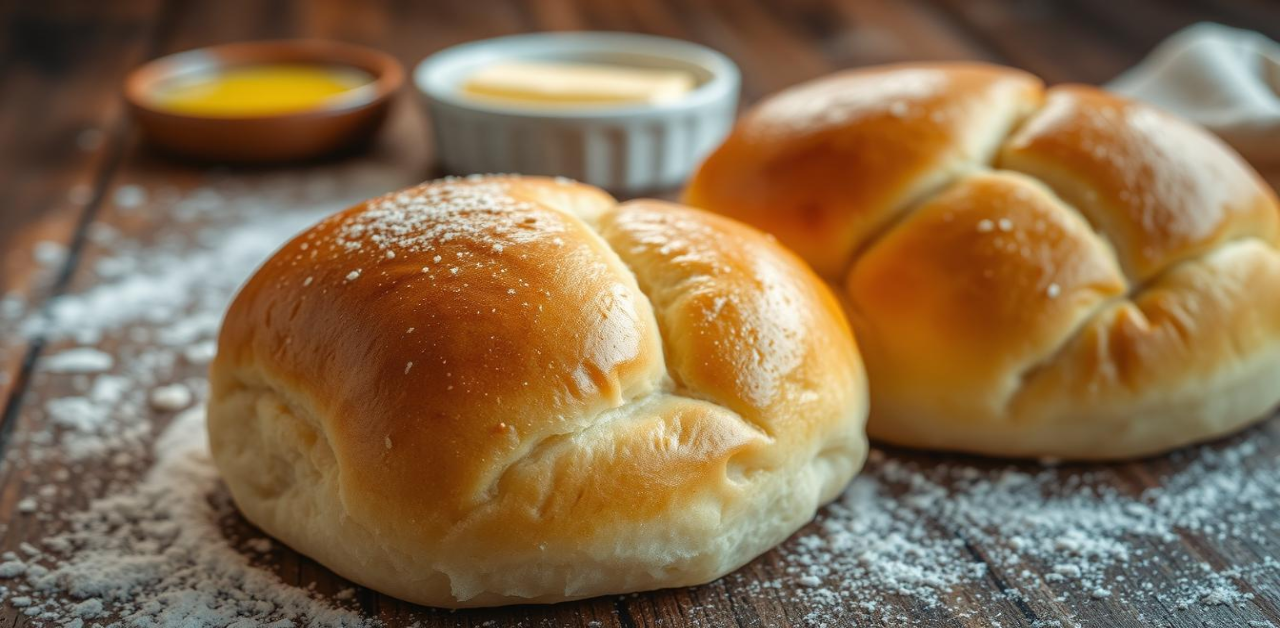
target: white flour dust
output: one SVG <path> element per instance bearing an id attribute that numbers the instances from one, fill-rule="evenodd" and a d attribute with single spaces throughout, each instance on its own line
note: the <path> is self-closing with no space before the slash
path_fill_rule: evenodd
<path id="1" fill-rule="evenodd" d="M 27 529 L 23 550 L 0 556 L 0 599 L 40 626 L 369 626 L 348 600 L 329 600 L 316 591 L 285 584 L 269 570 L 253 565 L 278 547 L 266 538 L 234 539 L 227 528 L 235 509 L 221 490 L 208 454 L 203 423 L 204 370 L 216 351 L 215 338 L 223 311 L 237 288 L 268 255 L 305 226 L 361 198 L 407 184 L 365 171 L 344 171 L 335 176 L 266 180 L 252 190 L 214 184 L 183 197 L 134 187 L 117 194 L 116 203 L 131 212 L 164 212 L 177 223 L 143 243 L 100 223 L 90 229 L 90 243 L 103 254 L 92 264 L 90 288 L 56 299 L 42 310 L 29 312 L 18 295 L 5 295 L 0 303 L 0 328 L 19 332 L 9 339 L 44 338 L 52 347 L 37 364 L 34 377 L 63 393 L 26 410 L 4 464 L 31 470 L 30 496 L 17 505 L 20 519 L 9 530 Z M 82 511 L 54 512 L 53 503 L 67 503 L 66 494 L 88 500 Z M 358 197 L 337 198 L 335 186 L 354 191 Z M 167 428 L 157 435 L 155 427 L 180 410 Z"/>
<path id="2" fill-rule="evenodd" d="M 63 625 L 79 625 L 76 621 L 111 616 L 129 626 L 189 626 L 270 625 L 360 626 L 366 623 L 356 611 L 319 601 L 311 591 L 286 585 L 270 572 L 253 566 L 249 554 L 271 551 L 271 542 L 258 538 L 244 544 L 247 551 L 239 550 L 225 538 L 221 523 L 235 508 L 217 490 L 217 475 L 210 460 L 204 435 L 202 410 L 194 408 L 176 417 L 154 446 L 163 454 L 135 486 L 94 502 L 87 510 L 65 516 L 66 530 L 43 539 L 40 552 L 7 561 L 14 576 L 25 575 L 23 595 L 30 600 L 27 614 Z"/>
<path id="3" fill-rule="evenodd" d="M 978 467 L 962 462 L 911 462 L 874 451 L 866 469 L 837 502 L 820 515 L 812 533 L 798 535 L 785 558 L 788 574 L 809 587 L 798 595 L 817 601 L 820 609 L 811 619 L 853 608 L 884 621 L 906 620 L 887 600 L 903 596 L 926 608 L 950 603 L 949 589 L 987 579 L 1003 583 L 990 598 L 1015 600 L 1044 595 L 1071 608 L 1114 596 L 1131 601 L 1154 601 L 1186 611 L 1199 606 L 1229 605 L 1250 601 L 1253 580 L 1274 588 L 1280 567 L 1274 542 L 1280 527 L 1275 504 L 1280 497 L 1280 472 L 1275 461 L 1260 453 L 1262 440 L 1273 444 L 1275 431 L 1259 429 L 1223 448 L 1203 447 L 1171 455 L 1178 470 L 1160 479 L 1157 487 L 1123 492 L 1115 487 L 1116 467 L 1076 470 Z M 1259 548 L 1249 561 L 1215 568 L 1189 552 L 1180 542 L 1183 533 Z M 1131 574 L 1174 567 L 1180 572 L 1176 587 L 1161 589 Z"/>
<path id="4" fill-rule="evenodd" d="M 213 356 L 219 319 L 235 290 L 272 251 L 300 229 L 351 201 L 328 201 L 339 188 L 366 197 L 406 184 L 349 172 L 320 179 L 295 178 L 228 190 L 212 185 L 181 197 L 164 190 L 133 189 L 116 200 L 131 213 L 166 212 L 180 224 L 142 243 L 101 224 L 91 230 L 91 243 L 104 252 L 95 258 L 90 286 L 32 313 L 15 294 L 0 299 L 0 326 L 50 343 L 33 376 L 61 393 L 25 408 L 4 463 L 29 474 L 17 515 L 6 531 L 15 550 L 0 557 L 0 599 L 41 626 L 359 626 L 377 623 L 360 615 L 354 589 L 326 592 L 286 584 L 261 564 L 266 555 L 289 551 L 267 539 L 228 533 L 235 515 L 210 462 L 203 430 L 204 367 Z M 729 575 L 732 586 L 749 594 L 784 596 L 811 610 L 801 623 L 837 626 L 861 622 L 909 626 L 924 612 L 959 617 L 963 606 L 988 605 L 985 618 L 996 626 L 1001 607 L 1021 604 L 1036 612 L 1047 604 L 1070 609 L 1126 601 L 1158 603 L 1200 624 L 1197 613 L 1246 608 L 1259 595 L 1275 596 L 1280 567 L 1276 560 L 1280 463 L 1267 456 L 1278 436 L 1272 424 L 1223 444 L 1189 449 L 1169 457 L 1162 477 L 1137 477 L 1136 466 L 1036 467 L 874 451 L 866 469 L 840 499 L 780 549 L 774 579 Z M 1231 564 L 1212 564 L 1181 543 L 1186 535 L 1208 539 L 1232 555 Z M 1167 574 L 1158 586 L 1132 575 L 1156 567 Z M 955 596 L 958 588 L 987 591 L 985 597 L 960 603 Z M 1040 624 L 1068 626 L 1082 622 L 1060 616 Z M 79 508 L 55 512 L 54 504 L 74 504 Z M 463 624 L 468 614 L 441 616 Z M 1268 626 L 1260 616 L 1246 625 Z M 695 622 L 700 608 L 687 609 Z"/>

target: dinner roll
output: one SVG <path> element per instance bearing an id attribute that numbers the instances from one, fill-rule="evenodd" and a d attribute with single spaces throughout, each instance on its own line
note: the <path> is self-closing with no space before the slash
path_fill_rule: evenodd
<path id="1" fill-rule="evenodd" d="M 1018 70 L 979 64 L 892 65 L 845 72 L 786 90 L 751 110 L 723 145 L 706 160 L 686 191 L 685 202 L 764 228 L 803 256 L 843 299 L 866 363 L 871 393 L 869 435 L 894 444 L 1004 456 L 1103 459 L 1141 456 L 1232 432 L 1265 415 L 1280 402 L 1280 265 L 1277 199 L 1272 191 L 1236 153 L 1202 129 L 1158 110 L 1083 85 L 1044 87 L 1038 78 Z"/>
<path id="2" fill-rule="evenodd" d="M 412 602 L 445 607 L 538 603 L 703 583 L 727 574 L 786 538 L 843 489 L 864 460 L 865 374 L 839 303 L 807 267 L 768 236 L 722 217 L 658 201 L 617 202 L 598 189 L 558 179 L 478 177 L 440 181 L 377 198 L 327 218 L 288 243 L 249 280 L 227 312 L 211 374 L 209 429 L 214 458 L 241 512 L 265 531 L 351 580 Z"/>

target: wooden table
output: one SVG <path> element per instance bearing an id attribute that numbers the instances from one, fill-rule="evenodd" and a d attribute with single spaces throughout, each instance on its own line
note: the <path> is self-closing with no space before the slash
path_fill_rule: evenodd
<path id="1" fill-rule="evenodd" d="M 1052 81 L 1104 82 L 1132 64 L 1161 39 L 1190 22 L 1210 20 L 1259 30 L 1280 40 L 1280 5 L 1262 0 L 1081 0 L 1076 2 L 969 0 L 913 0 L 736 2 L 713 0 L 489 2 L 481 0 L 340 2 L 135 0 L 70 2 L 10 2 L 0 17 L 0 261 L 0 291 L 34 312 L 56 295 L 81 293 L 95 284 L 94 264 L 111 250 L 91 237 L 95 225 L 107 225 L 146 247 L 152 236 L 177 229 L 177 218 L 162 212 L 132 212 L 118 191 L 125 185 L 185 192 L 214 179 L 224 183 L 258 183 L 277 174 L 269 170 L 210 171 L 160 158 L 141 144 L 118 95 L 125 71 L 152 57 L 199 46 L 238 40 L 320 36 L 384 48 L 408 65 L 443 47 L 473 39 L 528 31 L 590 29 L 644 32 L 698 41 L 724 51 L 743 68 L 745 102 L 838 68 L 907 60 L 978 59 L 1023 67 Z M 757 626 L 829 624 L 893 625 L 910 622 L 941 626 L 1280 625 L 1280 573 L 1263 570 L 1241 584 L 1253 598 L 1240 603 L 1181 610 L 1166 604 L 1107 599 L 1061 601 L 1039 590 L 1014 598 L 990 595 L 1011 588 L 1004 565 L 989 564 L 989 576 L 957 590 L 954 601 L 928 609 L 902 603 L 899 615 L 817 611 L 782 588 L 751 586 L 783 577 L 783 555 L 775 549 L 732 576 L 702 587 L 559 605 L 450 613 L 417 607 L 363 589 L 356 592 L 357 607 L 390 625 L 461 626 L 518 623 L 529 626 Z M 52 520 L 14 511 L 61 463 L 57 458 L 29 464 L 19 451 L 42 426 L 44 401 L 70 393 L 71 382 L 41 374 L 40 356 L 77 344 L 74 340 L 20 335 L 12 319 L 0 319 L 0 374 L 0 450 L 10 457 L 0 476 L 0 521 L 8 521 L 0 550 L 38 539 Z M 343 164 L 308 165 L 310 173 L 355 166 L 382 171 L 387 186 L 434 176 L 423 117 L 406 92 L 378 147 Z M 1185 533 L 1180 542 L 1201 561 L 1219 567 L 1275 555 L 1275 539 L 1251 540 Z M 349 585 L 306 558 L 282 549 L 267 566 L 289 582 L 315 585 L 323 595 Z M 1129 493 L 1150 485 L 1177 460 L 1161 459 L 1096 467 L 1093 476 Z M 45 510 L 73 512 L 102 490 L 99 482 L 85 482 L 83 488 L 59 494 Z M 1280 454 L 1274 419 L 1242 437 L 1262 442 L 1264 459 Z M 65 244 L 70 255 L 39 262 L 32 252 L 41 241 Z M 71 469 L 79 477 L 122 472 L 95 462 L 80 462 Z M 31 620 L 9 604 L 0 608 L 3 626 L 26 625 Z M 1128 576 L 1157 583 L 1178 578 L 1177 570 L 1153 570 Z M 126 332 L 95 341 L 108 353 L 133 340 Z M 895 459 L 929 465 L 946 459 L 891 451 Z M 966 539 L 976 559 L 988 555 L 980 539 Z M 175 376 L 198 376 L 199 366 L 179 364 Z M 123 470 L 126 476 L 144 471 L 145 460 Z M 977 468 L 998 468 L 998 463 L 967 461 Z M 161 425 L 172 417 L 157 412 L 151 419 Z"/>

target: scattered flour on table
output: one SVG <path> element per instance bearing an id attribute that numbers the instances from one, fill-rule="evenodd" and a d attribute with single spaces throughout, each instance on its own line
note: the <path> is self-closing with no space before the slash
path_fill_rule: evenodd
<path id="1" fill-rule="evenodd" d="M 145 188 L 135 184 L 126 184 L 116 188 L 113 194 L 112 199 L 115 204 L 121 208 L 130 209 L 138 208 L 146 203 L 148 196 Z"/>
<path id="2" fill-rule="evenodd" d="M 93 286 L 31 313 L 14 294 L 0 299 L 0 325 L 56 346 L 37 362 L 35 373 L 65 391 L 24 412 L 6 464 L 29 466 L 39 484 L 26 487 L 15 518 L 34 520 L 28 544 L 0 556 L 0 598 L 41 626 L 359 626 L 375 623 L 356 612 L 354 588 L 327 595 L 284 583 L 257 562 L 288 550 L 265 538 L 228 539 L 227 527 L 236 515 L 209 459 L 201 416 L 208 385 L 202 374 L 216 351 L 215 337 L 222 313 L 236 289 L 270 253 L 307 225 L 346 204 L 311 202 L 293 181 L 275 191 L 203 188 L 180 198 L 161 190 L 130 192 L 151 211 L 168 211 L 186 226 L 143 243 L 99 224 L 90 229 L 90 242 L 111 252 L 95 260 Z M 1280 462 L 1268 459 L 1278 432 L 1274 421 L 1228 443 L 1189 449 L 1169 457 L 1167 474 L 1138 483 L 1126 466 L 1014 465 L 873 451 L 865 471 L 817 520 L 784 544 L 777 556 L 782 569 L 772 581 L 731 574 L 736 591 L 790 597 L 812 610 L 803 623 L 836 626 L 866 622 L 910 626 L 923 613 L 992 613 L 1015 603 L 1046 610 L 1144 600 L 1187 614 L 1242 608 L 1280 577 L 1276 539 Z M 1232 551 L 1233 564 L 1207 564 L 1180 542 L 1184 533 L 1211 540 Z M 430 245 L 380 222 L 361 226 L 394 237 L 398 256 Z M 1173 574 L 1160 588 L 1131 575 L 1152 567 Z M 372 194 L 410 182 L 366 183 L 350 187 Z M 80 512 L 51 512 L 74 495 L 87 505 Z M 334 183 L 326 179 L 310 195 L 315 199 L 332 198 Z M 1076 620 L 1050 619 L 1039 625 L 1076 626 Z M 178 410 L 178 416 L 158 435 L 155 428 Z M 379 220 L 397 221 L 386 209 Z"/>
<path id="3" fill-rule="evenodd" d="M 819 516 L 816 524 L 793 540 L 783 560 L 788 574 L 809 586 L 799 594 L 819 607 L 818 617 L 857 608 L 881 620 L 893 621 L 883 595 L 906 597 L 925 607 L 950 604 L 950 588 L 992 577 L 1005 584 L 1004 599 L 1019 600 L 1052 591 L 1054 600 L 1075 606 L 1109 598 L 1156 600 L 1184 610 L 1195 606 L 1233 605 L 1253 599 L 1248 582 L 1261 578 L 1274 585 L 1280 570 L 1274 539 L 1280 527 L 1276 504 L 1280 497 L 1280 468 L 1262 452 L 1261 441 L 1274 442 L 1275 428 L 1266 425 L 1224 447 L 1203 446 L 1169 456 L 1179 469 L 1160 479 L 1158 487 L 1124 492 L 1116 488 L 1115 467 L 1035 468 L 959 462 L 920 463 L 874 451 L 866 468 L 840 499 Z M 1262 548 L 1246 562 L 1214 568 L 1179 544 L 1181 532 L 1228 543 L 1246 543 Z M 1151 583 L 1129 577 L 1146 569 L 1171 569 L 1178 573 L 1176 587 L 1156 590 Z"/>
<path id="4" fill-rule="evenodd" d="M 0 328 L 19 332 L 0 336 L 0 342 L 39 337 L 51 346 L 36 363 L 34 376 L 56 394 L 24 412 L 5 465 L 30 468 L 37 482 L 16 505 L 17 517 L 35 519 L 39 537 L 0 558 L 0 597 L 39 626 L 362 626 L 375 624 L 353 609 L 351 600 L 325 600 L 315 590 L 288 585 L 251 561 L 272 549 L 270 540 L 258 538 L 238 544 L 227 536 L 226 522 L 235 512 L 209 459 L 203 423 L 204 371 L 216 353 L 216 329 L 234 291 L 271 252 L 304 227 L 360 198 L 334 201 L 334 185 L 352 188 L 363 198 L 409 183 L 374 174 L 354 183 L 295 178 L 270 182 L 259 190 L 203 188 L 184 197 L 127 186 L 116 191 L 115 203 L 130 209 L 148 202 L 169 212 L 180 224 L 146 242 L 136 241 L 101 223 L 90 226 L 89 247 L 99 247 L 88 289 L 54 299 L 42 311 L 30 311 L 17 293 L 0 298 Z M 81 495 L 89 504 L 80 512 L 51 512 L 59 493 Z M 184 409 L 160 435 L 155 434 L 164 414 Z M 113 348 L 110 353 L 89 345 L 100 343 Z"/>
<path id="5" fill-rule="evenodd" d="M 193 396 L 189 388 L 179 382 L 155 388 L 151 390 L 149 397 L 151 407 L 159 411 L 172 412 L 184 409 L 192 403 Z"/>
<path id="6" fill-rule="evenodd" d="M 311 591 L 282 583 L 273 573 L 256 567 L 224 537 L 221 522 L 233 513 L 233 505 L 217 491 L 217 475 L 209 458 L 201 408 L 180 414 L 155 443 L 159 458 L 134 488 L 94 501 L 87 510 L 67 516 L 68 529 L 43 539 L 42 545 L 51 552 L 47 561 L 26 563 L 24 571 L 31 617 L 46 617 L 63 625 L 78 625 L 75 620 L 97 618 L 108 614 L 129 626 L 251 626 L 255 625 L 360 626 L 367 624 L 356 611 L 319 601 Z M 16 570 L 0 564 L 0 574 Z"/>
<path id="7" fill-rule="evenodd" d="M 95 373 L 109 370 L 114 362 L 113 356 L 98 349 L 87 347 L 81 347 L 67 350 L 44 359 L 42 366 L 47 371 L 57 373 Z"/>
<path id="8" fill-rule="evenodd" d="M 37 241 L 33 249 L 33 257 L 40 265 L 48 267 L 56 266 L 60 264 L 65 260 L 67 252 L 65 246 L 60 243 L 46 240 Z"/>

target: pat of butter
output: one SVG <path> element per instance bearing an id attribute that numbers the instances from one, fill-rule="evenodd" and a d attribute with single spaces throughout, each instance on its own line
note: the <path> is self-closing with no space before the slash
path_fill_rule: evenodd
<path id="1" fill-rule="evenodd" d="M 677 99 L 691 91 L 695 85 L 694 75 L 686 71 L 609 65 L 541 62 L 505 62 L 484 67 L 470 76 L 463 85 L 462 94 L 482 100 L 496 100 L 540 106 L 590 106 L 656 103 Z"/>

